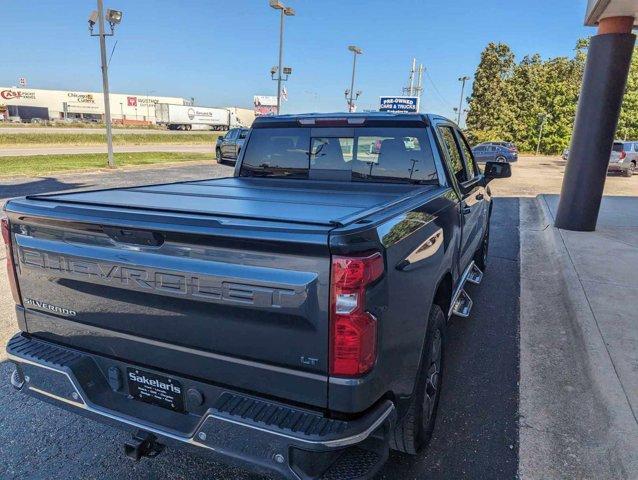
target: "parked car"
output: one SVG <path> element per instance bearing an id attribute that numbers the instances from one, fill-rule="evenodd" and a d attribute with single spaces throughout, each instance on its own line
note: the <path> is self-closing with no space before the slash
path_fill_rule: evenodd
<path id="1" fill-rule="evenodd" d="M 10 283 L 21 331 L 8 342 L 7 354 L 17 366 L 10 379 L 15 389 L 133 432 L 123 449 L 132 459 L 155 455 L 168 443 L 294 480 L 371 478 L 387 460 L 390 448 L 415 455 L 427 444 L 433 431 L 444 372 L 447 321 L 453 314 L 467 318 L 473 305 L 465 286 L 480 283 L 487 259 L 492 201 L 488 181 L 511 175 L 508 163 L 488 162 L 481 172 L 460 129 L 448 119 L 432 115 L 363 114 L 297 115 L 257 118 L 239 157 L 235 177 L 140 187 L 28 196 L 7 201 L 2 222 Z M 378 153 L 370 148 L 382 139 Z"/>
<path id="2" fill-rule="evenodd" d="M 243 128 L 232 128 L 223 136 L 219 136 L 216 141 L 215 151 L 216 157 L 218 163 L 229 162 L 235 163 L 246 139 L 249 129 Z"/>
<path id="3" fill-rule="evenodd" d="M 608 172 L 619 172 L 627 177 L 631 177 L 635 171 L 638 160 L 638 141 L 614 141 L 608 167 Z"/>
<path id="4" fill-rule="evenodd" d="M 472 151 L 478 162 L 483 162 L 494 161 L 504 163 L 515 162 L 518 158 L 518 153 L 510 148 L 499 144 L 491 143 L 482 143 L 474 147 Z"/>
<path id="5" fill-rule="evenodd" d="M 492 141 L 488 142 L 484 142 L 479 145 L 490 145 L 501 146 L 506 148 L 517 153 L 518 153 L 518 149 L 515 144 L 511 142 L 499 141 Z"/>

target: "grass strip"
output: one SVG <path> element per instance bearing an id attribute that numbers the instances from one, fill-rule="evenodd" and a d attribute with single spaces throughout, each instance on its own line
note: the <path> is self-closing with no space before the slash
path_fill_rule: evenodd
<path id="1" fill-rule="evenodd" d="M 107 168 L 107 155 L 103 152 L 93 154 L 73 154 L 0 157 L 0 177 L 19 176 L 17 175 L 40 176 L 58 172 L 80 170 L 96 170 Z M 202 153 L 145 152 L 136 152 L 132 153 L 115 153 L 116 167 L 122 167 L 172 163 L 191 161 L 214 161 L 214 154 Z"/>
<path id="2" fill-rule="evenodd" d="M 0 132 L 0 146 L 41 145 L 102 145 L 106 143 L 106 135 L 99 133 L 8 133 Z M 137 145 L 160 144 L 213 144 L 221 132 L 186 133 L 184 132 L 166 133 L 120 133 L 114 132 L 113 141 L 115 145 Z"/>

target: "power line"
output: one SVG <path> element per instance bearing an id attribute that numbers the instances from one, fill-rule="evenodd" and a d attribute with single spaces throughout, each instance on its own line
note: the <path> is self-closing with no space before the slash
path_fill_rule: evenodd
<path id="1" fill-rule="evenodd" d="M 429 73 L 428 69 L 425 69 L 425 73 L 427 77 L 432 85 L 435 92 L 441 101 L 448 106 L 448 107 L 453 108 L 453 107 L 452 103 L 448 102 L 441 94 Z"/>

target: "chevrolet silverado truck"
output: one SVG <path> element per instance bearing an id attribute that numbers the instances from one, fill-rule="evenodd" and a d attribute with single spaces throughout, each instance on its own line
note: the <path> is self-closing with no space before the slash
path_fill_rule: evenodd
<path id="1" fill-rule="evenodd" d="M 415 455 L 430 441 L 442 384 L 447 321 L 453 315 L 468 317 L 472 304 L 465 283 L 480 283 L 487 258 L 491 204 L 489 180 L 510 175 L 509 163 L 488 162 L 481 173 L 459 128 L 448 119 L 431 115 L 368 113 L 259 117 L 248 134 L 232 178 L 29 196 L 8 201 L 2 223 L 9 277 L 20 330 L 7 344 L 8 357 L 17 366 L 10 379 L 13 387 L 35 397 L 132 431 L 123 451 L 134 459 L 158 454 L 165 445 L 176 445 L 263 473 L 291 479 L 356 479 L 373 477 L 393 449 Z"/>

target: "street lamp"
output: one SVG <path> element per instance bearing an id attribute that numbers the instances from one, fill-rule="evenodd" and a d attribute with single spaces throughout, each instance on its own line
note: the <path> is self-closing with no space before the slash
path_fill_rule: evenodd
<path id="1" fill-rule="evenodd" d="M 108 9 L 105 16 L 103 5 L 103 0 L 97 0 L 97 11 L 91 12 L 88 21 L 90 36 L 99 36 L 102 75 L 103 83 L 103 91 L 105 110 L 105 118 L 107 138 L 108 167 L 115 167 L 115 162 L 113 154 L 111 116 L 109 95 L 108 72 L 108 65 L 106 57 L 106 45 L 105 37 L 114 35 L 115 26 L 121 22 L 123 14 L 122 11 Z M 105 20 L 109 23 L 110 29 L 110 33 L 105 33 Z M 93 30 L 96 23 L 98 24 L 98 34 L 94 34 Z"/>
<path id="2" fill-rule="evenodd" d="M 542 140 L 543 128 L 548 116 L 547 114 L 539 114 L 538 118 L 540 122 L 539 134 L 537 142 L 536 155 L 539 155 L 541 142 Z"/>
<path id="3" fill-rule="evenodd" d="M 462 110 L 463 98 L 464 89 L 466 81 L 470 79 L 470 77 L 468 76 L 463 76 L 458 78 L 458 80 L 462 83 L 460 100 L 458 110 L 456 110 L 457 114 L 457 125 L 461 126 L 460 125 L 460 119 Z"/>
<path id="4" fill-rule="evenodd" d="M 283 44 L 284 22 L 284 16 L 295 16 L 295 11 L 291 8 L 286 6 L 278 0 L 269 0 L 269 4 L 273 9 L 280 10 L 280 21 L 279 44 L 279 53 L 278 66 L 271 69 L 271 77 L 273 80 L 277 80 L 277 114 L 280 114 L 281 98 L 281 81 L 287 81 L 289 75 L 293 70 L 289 67 L 284 67 L 282 70 L 283 54 Z M 285 73 L 285 78 L 281 76 Z M 275 73 L 278 76 L 275 78 Z"/>
<path id="5" fill-rule="evenodd" d="M 362 49 L 354 45 L 347 46 L 349 51 L 353 52 L 353 67 L 352 72 L 351 85 L 350 89 L 345 91 L 345 96 L 348 102 L 348 111 L 353 112 L 355 108 L 354 100 L 358 99 L 362 92 L 360 90 L 355 93 L 354 90 L 355 73 L 356 67 L 356 61 L 357 55 L 363 54 Z M 356 97 L 353 100 L 353 95 Z"/>

